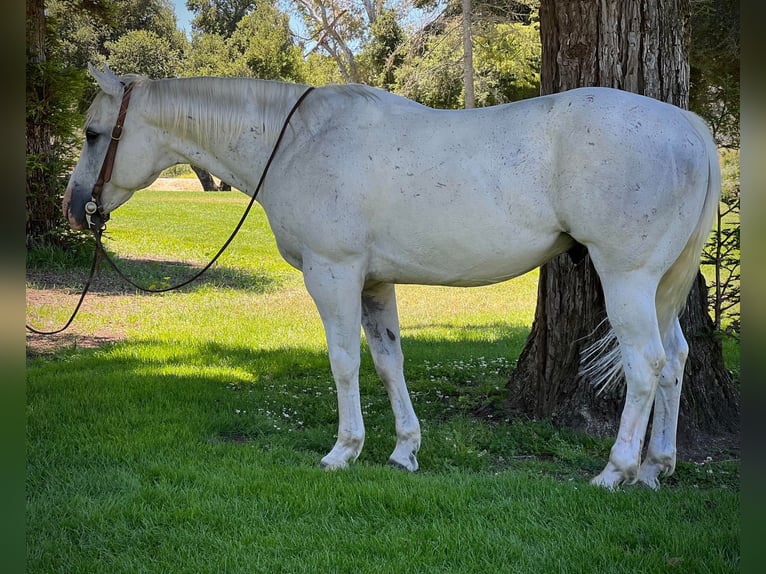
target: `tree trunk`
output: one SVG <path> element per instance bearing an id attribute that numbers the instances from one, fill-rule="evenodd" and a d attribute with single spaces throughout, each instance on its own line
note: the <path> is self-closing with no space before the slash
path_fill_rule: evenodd
<path id="1" fill-rule="evenodd" d="M 190 164 L 191 169 L 195 172 L 202 186 L 204 191 L 219 191 L 220 189 L 214 180 L 210 173 L 202 168 Z"/>
<path id="2" fill-rule="evenodd" d="M 464 107 L 467 109 L 475 107 L 474 72 L 473 59 L 473 48 L 471 30 L 471 20 L 472 4 L 471 0 L 462 0 L 463 30 L 464 66 L 464 99 L 465 103 Z"/>
<path id="3" fill-rule="evenodd" d="M 26 0 L 26 44 L 27 72 L 26 93 L 26 153 L 27 163 L 25 187 L 26 211 L 26 247 L 38 240 L 49 237 L 52 231 L 59 225 L 62 219 L 59 200 L 55 192 L 56 182 L 51 169 L 54 157 L 51 127 L 44 114 L 47 86 L 45 68 L 46 61 L 45 44 L 45 31 L 44 0 Z"/>
<path id="4" fill-rule="evenodd" d="M 608 86 L 642 94 L 688 108 L 689 71 L 687 52 L 689 37 L 689 0 L 637 0 L 622 2 L 583 0 L 542 0 L 540 8 L 540 28 L 542 47 L 541 93 L 547 94 L 585 86 Z M 599 280 L 590 259 L 583 251 L 584 257 L 558 256 L 541 268 L 535 317 L 531 332 L 507 387 L 509 403 L 513 411 L 600 435 L 613 435 L 617 430 L 625 389 L 618 388 L 597 396 L 589 382 L 577 376 L 581 351 L 606 331 L 606 310 Z M 713 433 L 738 430 L 739 420 L 738 396 L 730 375 L 724 368 L 720 341 L 712 335 L 713 325 L 708 313 L 704 278 L 699 273 L 681 322 L 691 348 L 685 372 L 679 426 L 679 446 L 690 443 L 698 432 Z"/>

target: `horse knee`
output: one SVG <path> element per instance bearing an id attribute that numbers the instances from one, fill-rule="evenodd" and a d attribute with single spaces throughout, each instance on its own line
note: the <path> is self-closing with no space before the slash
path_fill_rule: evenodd
<path id="1" fill-rule="evenodd" d="M 347 384 L 357 379 L 360 363 L 360 358 L 349 353 L 341 348 L 334 348 L 329 350 L 329 357 L 333 376 L 338 384 Z"/>

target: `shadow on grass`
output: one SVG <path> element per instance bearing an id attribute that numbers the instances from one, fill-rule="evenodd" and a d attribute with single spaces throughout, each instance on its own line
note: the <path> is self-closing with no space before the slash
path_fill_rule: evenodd
<path id="1" fill-rule="evenodd" d="M 259 349 L 211 342 L 182 346 L 165 341 L 120 341 L 100 350 L 74 350 L 28 364 L 28 376 L 33 418 L 41 417 L 48 426 L 63 413 L 73 413 L 102 428 L 133 427 L 162 434 L 171 444 L 174 439 L 167 432 L 168 425 L 177 427 L 178 436 L 195 435 L 197 445 L 240 447 L 246 445 L 264 452 L 302 453 L 316 463 L 334 445 L 338 421 L 337 397 L 326 353 L 302 348 Z M 517 464 L 543 465 L 536 470 L 556 474 L 582 472 L 583 480 L 592 473 L 603 452 L 601 444 L 540 422 L 519 426 L 508 420 L 489 421 L 470 414 L 476 405 L 503 393 L 503 383 L 526 335 L 525 328 L 507 328 L 501 337 L 490 340 L 435 341 L 403 336 L 403 347 L 408 360 L 405 370 L 414 405 L 423 429 L 423 446 L 418 458 L 425 472 L 458 470 L 495 471 Z M 395 445 L 394 421 L 388 397 L 377 376 L 369 354 L 363 349 L 360 373 L 361 402 L 366 430 L 365 447 L 359 462 L 384 465 Z M 503 351 L 505 358 L 501 368 L 491 361 Z M 35 421 L 30 421 L 31 440 L 35 440 Z M 596 450 L 588 455 L 584 445 Z M 434 378 L 434 365 L 440 365 Z"/>
<path id="2" fill-rule="evenodd" d="M 125 275 L 142 287 L 150 289 L 162 289 L 178 284 L 194 276 L 204 266 L 188 262 L 148 259 L 118 258 L 113 256 L 114 263 Z M 209 286 L 261 293 L 272 291 L 280 286 L 281 280 L 273 275 L 216 265 L 212 266 L 201 277 L 190 284 L 179 289 L 180 292 L 190 292 Z M 82 290 L 88 275 L 88 270 L 81 268 L 46 270 L 38 270 L 33 268 L 27 270 L 27 282 L 37 289 L 62 289 L 76 292 Z M 90 292 L 105 295 L 122 295 L 136 292 L 136 289 L 119 276 L 106 262 L 101 260 L 97 274 L 90 287 Z"/>
<path id="3" fill-rule="evenodd" d="M 28 363 L 29 439 L 35 441 L 38 424 L 51 436 L 53 427 L 87 424 L 110 429 L 110 435 L 131 434 L 133 427 L 174 449 L 189 440 L 200 448 L 237 448 L 246 446 L 262 453 L 278 452 L 289 461 L 318 461 L 334 445 L 338 422 L 336 393 L 326 352 L 294 347 L 263 349 L 209 342 L 181 345 L 166 341 L 122 341 L 98 350 L 74 349 Z M 423 444 L 418 456 L 423 472 L 464 471 L 495 472 L 510 468 L 537 475 L 585 482 L 602 469 L 612 441 L 553 426 L 550 422 L 499 416 L 490 420 L 474 416 L 477 406 L 492 400 L 501 403 L 506 397 L 505 383 L 526 336 L 526 328 L 494 326 L 501 336 L 486 341 L 467 336 L 461 340 L 437 341 L 404 335 L 405 371 L 414 407 L 423 429 Z M 384 464 L 396 443 L 390 403 L 364 348 L 360 373 L 361 404 L 366 428 L 365 446 L 359 463 Z M 739 460 L 711 459 L 703 475 L 693 463 L 679 464 L 676 476 L 664 484 L 683 486 L 689 480 L 706 480 L 708 488 L 739 488 Z M 62 438 L 72 433 L 72 429 L 60 428 Z"/>

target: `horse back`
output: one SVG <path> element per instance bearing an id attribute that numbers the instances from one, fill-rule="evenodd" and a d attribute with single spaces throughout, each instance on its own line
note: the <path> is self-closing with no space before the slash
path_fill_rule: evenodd
<path id="1" fill-rule="evenodd" d="M 290 174 L 290 186 L 281 186 L 280 217 L 290 230 L 279 242 L 294 251 L 308 245 L 324 252 L 362 253 L 372 274 L 381 280 L 455 284 L 491 283 L 521 274 L 573 245 L 572 238 L 590 248 L 622 236 L 637 242 L 644 233 L 659 234 L 673 223 L 689 182 L 684 180 L 684 170 L 696 166 L 698 139 L 690 137 L 681 110 L 641 96 L 604 88 L 586 88 L 490 108 L 460 111 L 437 111 L 391 95 L 350 100 L 299 146 L 283 172 Z"/>

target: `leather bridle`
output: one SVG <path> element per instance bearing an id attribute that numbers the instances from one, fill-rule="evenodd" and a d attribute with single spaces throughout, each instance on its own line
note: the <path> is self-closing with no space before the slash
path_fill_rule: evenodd
<path id="1" fill-rule="evenodd" d="M 104 213 L 101 197 L 104 185 L 110 181 L 114 165 L 118 145 L 120 141 L 129 104 L 134 84 L 132 82 L 124 85 L 121 104 L 115 124 L 113 128 L 110 141 L 97 179 L 92 189 L 90 201 L 86 203 L 85 208 L 86 220 L 89 228 L 95 231 L 101 228 L 109 220 L 109 215 Z M 92 217 L 98 213 L 97 221 Z"/>

